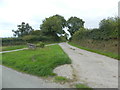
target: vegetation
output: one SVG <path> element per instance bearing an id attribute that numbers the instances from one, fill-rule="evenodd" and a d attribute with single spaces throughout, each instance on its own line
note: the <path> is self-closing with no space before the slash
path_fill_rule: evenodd
<path id="1" fill-rule="evenodd" d="M 65 82 L 69 81 L 69 79 L 65 77 L 60 76 L 56 76 L 55 78 L 55 82 L 61 82 L 65 83 Z"/>
<path id="2" fill-rule="evenodd" d="M 76 84 L 75 87 L 78 88 L 82 88 L 79 90 L 93 90 L 93 89 L 83 84 Z"/>
<path id="3" fill-rule="evenodd" d="M 36 46 L 42 48 L 44 48 L 45 44 L 43 42 L 39 42 L 39 44 L 38 42 Z"/>
<path id="4" fill-rule="evenodd" d="M 118 29 L 120 26 L 120 18 L 116 17 L 111 17 L 101 20 L 99 24 L 99 28 L 88 29 L 84 28 L 84 23 L 86 22 L 77 17 L 71 17 L 66 21 L 63 16 L 59 15 L 54 15 L 47 18 L 45 18 L 40 26 L 40 30 L 33 30 L 31 26 L 27 23 L 27 24 L 23 22 L 22 21 L 21 25 L 18 25 L 18 29 L 15 31 L 13 30 L 15 36 L 19 36 L 15 38 L 3 38 L 2 41 L 2 45 L 4 46 L 11 45 L 9 46 L 16 45 L 24 45 L 27 43 L 39 43 L 37 42 L 51 43 L 67 41 L 67 38 L 68 36 L 63 29 L 66 27 L 68 28 L 68 30 L 72 36 L 70 39 L 70 41 L 76 45 L 80 46 L 81 47 L 89 48 L 89 49 L 94 51 L 94 52 L 98 51 L 102 52 L 102 55 L 104 52 L 104 55 L 110 56 L 114 58 L 118 58 Z M 63 35 L 64 33 L 64 37 Z"/>
<path id="5" fill-rule="evenodd" d="M 101 54 L 117 59 L 119 59 L 118 54 L 118 28 L 119 24 L 118 22 L 119 18 L 117 17 L 112 17 L 110 18 L 104 19 L 100 21 L 99 28 L 93 29 L 89 29 L 81 28 L 77 31 L 74 34 L 71 41 L 72 43 L 72 44 L 76 45 L 80 47 L 84 47 L 85 50 L 87 47 L 87 50 Z"/>
<path id="6" fill-rule="evenodd" d="M 20 38 L 2 38 L 2 46 L 6 46 L 19 45 L 24 45 L 26 43 Z"/>
<path id="7" fill-rule="evenodd" d="M 2 54 L 0 52 L 0 66 L 2 63 Z"/>
<path id="8" fill-rule="evenodd" d="M 29 34 L 32 30 L 33 31 L 32 27 L 27 23 L 25 25 L 25 22 L 22 22 L 21 25 L 16 26 L 18 27 L 18 30 L 14 31 L 16 30 L 11 30 L 14 32 L 14 36 L 22 37 Z"/>
<path id="9" fill-rule="evenodd" d="M 35 75 L 40 76 L 56 75 L 53 73 L 53 69 L 58 66 L 64 64 L 70 64 L 71 62 L 71 60 L 69 58 L 63 51 L 60 47 L 59 45 L 51 45 L 53 46 L 49 46 L 44 48 L 38 48 L 35 50 L 25 50 L 13 52 L 7 53 L 3 53 L 2 56 L 3 61 L 2 59 L 3 66 L 4 65 L 20 71 Z"/>
<path id="10" fill-rule="evenodd" d="M 26 48 L 26 45 L 18 45 L 14 46 L 4 46 L 2 47 L 2 51 L 6 51 L 18 49 Z"/>
<path id="11" fill-rule="evenodd" d="M 82 49 L 96 53 L 107 56 L 113 58 L 120 60 L 120 57 L 117 56 L 119 55 L 112 52 L 106 52 L 100 49 L 99 50 L 91 48 L 84 47 L 79 45 L 80 44 L 75 44 L 71 42 L 68 43 L 71 45 L 77 47 L 81 49 Z"/>
<path id="12" fill-rule="evenodd" d="M 84 27 L 84 23 L 85 23 L 82 19 L 75 17 L 70 17 L 67 22 L 67 27 L 69 28 L 68 30 L 72 36 L 74 33 L 75 32 L 78 30 L 80 30 L 78 29 Z"/>
<path id="13" fill-rule="evenodd" d="M 104 19 L 100 21 L 99 28 L 97 29 L 98 28 L 94 29 L 89 29 L 91 30 L 88 29 L 80 28 L 79 31 L 78 31 L 73 35 L 73 39 L 74 38 L 78 40 L 79 38 L 79 40 L 83 39 L 87 39 L 100 40 L 107 40 L 114 39 L 118 39 L 118 24 L 119 26 L 118 22 L 118 18 L 116 16 L 115 18 L 111 17 L 113 18 Z"/>
<path id="14" fill-rule="evenodd" d="M 59 15 L 56 15 L 52 16 L 48 18 L 47 18 L 42 22 L 44 23 L 40 25 L 40 28 L 43 33 L 43 35 L 49 36 L 54 38 L 52 39 L 56 41 L 59 40 L 59 38 L 57 34 L 63 34 L 64 33 L 63 29 L 65 26 L 66 21 L 65 21 L 64 17 L 63 17 Z"/>

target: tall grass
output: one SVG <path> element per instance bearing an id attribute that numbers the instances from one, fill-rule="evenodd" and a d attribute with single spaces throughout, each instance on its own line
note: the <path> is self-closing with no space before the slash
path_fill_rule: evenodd
<path id="1" fill-rule="evenodd" d="M 64 64 L 70 64 L 71 62 L 70 58 L 66 55 L 60 47 L 59 45 L 51 45 L 53 46 L 49 46 L 44 48 L 38 48 L 35 50 L 26 50 L 13 52 L 7 53 L 3 53 L 3 65 L 13 68 L 20 71 L 35 75 L 40 76 L 56 75 L 53 73 L 53 69 L 58 66 Z"/>

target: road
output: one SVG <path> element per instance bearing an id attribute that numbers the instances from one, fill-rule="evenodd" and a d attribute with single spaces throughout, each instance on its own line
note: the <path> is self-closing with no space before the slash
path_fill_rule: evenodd
<path id="1" fill-rule="evenodd" d="M 114 59 L 101 55 L 94 53 L 84 50 L 74 47 L 66 43 L 63 43 L 59 44 L 62 48 L 68 55 L 71 59 L 72 61 L 72 65 L 75 71 L 76 77 L 78 84 L 80 81 L 80 83 L 82 82 L 93 88 L 118 88 L 118 60 Z"/>
<path id="2" fill-rule="evenodd" d="M 2 66 L 2 88 L 65 88 L 69 87 L 66 85 L 62 85 L 58 83 L 56 83 L 50 80 L 49 82 L 49 80 L 38 77 L 23 73 L 15 71 L 15 70 L 8 68 L 4 66 Z"/>

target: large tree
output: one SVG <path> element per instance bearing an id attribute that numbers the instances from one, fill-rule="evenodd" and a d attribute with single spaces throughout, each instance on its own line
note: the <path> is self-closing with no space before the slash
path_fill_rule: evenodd
<path id="1" fill-rule="evenodd" d="M 63 16 L 57 15 L 53 15 L 55 16 L 52 16 L 48 18 L 46 18 L 40 26 L 41 31 L 45 34 L 43 35 L 46 35 L 54 37 L 55 40 L 59 40 L 57 39 L 59 38 L 57 34 L 63 34 L 64 32 L 63 28 L 65 27 L 66 23 L 66 21 Z"/>
<path id="2" fill-rule="evenodd" d="M 109 17 L 109 18 L 101 20 L 99 24 L 99 28 L 101 32 L 103 39 L 108 39 L 117 38 L 118 36 L 118 24 L 119 26 L 118 21 L 119 18 L 117 17 Z"/>
<path id="3" fill-rule="evenodd" d="M 22 37 L 29 34 L 29 33 L 34 30 L 32 28 L 28 23 L 22 22 L 21 25 L 17 25 L 18 29 L 15 31 L 16 30 L 11 30 L 14 32 L 14 36 Z"/>
<path id="4" fill-rule="evenodd" d="M 86 23 L 81 19 L 77 17 L 70 17 L 67 22 L 68 31 L 69 31 L 72 36 L 78 29 L 79 31 L 79 29 L 84 27 L 84 23 Z"/>

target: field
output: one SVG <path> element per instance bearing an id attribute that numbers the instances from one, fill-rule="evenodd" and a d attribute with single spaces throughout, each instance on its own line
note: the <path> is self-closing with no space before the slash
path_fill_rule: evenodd
<path id="1" fill-rule="evenodd" d="M 7 53 L 3 53 L 2 56 L 2 64 L 6 66 L 10 67 L 19 71 L 25 72 L 33 75 L 39 76 L 43 76 L 56 75 L 53 73 L 53 69 L 58 66 L 64 64 L 70 64 L 71 62 L 70 58 L 68 57 L 66 53 L 64 53 L 62 49 L 61 49 L 59 45 L 51 45 L 53 46 L 49 46 L 44 48 L 38 48 L 35 50 L 25 50 L 13 52 Z"/>

